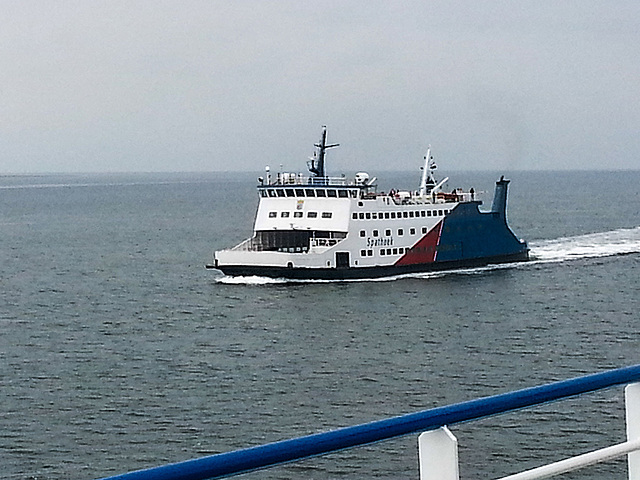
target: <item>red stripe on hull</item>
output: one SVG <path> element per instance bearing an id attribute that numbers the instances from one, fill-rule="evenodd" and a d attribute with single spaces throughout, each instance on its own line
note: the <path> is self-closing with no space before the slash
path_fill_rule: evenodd
<path id="1" fill-rule="evenodd" d="M 443 224 L 443 219 L 430 231 L 423 237 L 396 262 L 395 265 L 410 265 L 427 263 L 431 263 L 436 260 L 437 252 L 437 246 L 439 245 Z"/>

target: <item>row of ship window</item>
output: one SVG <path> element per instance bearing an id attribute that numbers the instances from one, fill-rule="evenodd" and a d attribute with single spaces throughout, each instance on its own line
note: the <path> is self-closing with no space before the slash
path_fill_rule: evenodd
<path id="1" fill-rule="evenodd" d="M 402 255 L 406 253 L 431 253 L 435 251 L 442 252 L 454 250 L 456 249 L 456 245 L 441 245 L 437 246 L 415 247 L 383 248 L 379 250 L 379 255 L 381 256 Z M 361 257 L 369 257 L 374 256 L 374 249 L 363 249 L 359 251 Z"/>
<path id="2" fill-rule="evenodd" d="M 355 220 L 386 219 L 415 218 L 437 216 L 443 216 L 448 214 L 450 210 L 429 210 L 423 211 L 385 212 L 354 212 L 351 217 Z M 306 213 L 308 218 L 318 218 L 318 212 L 310 211 Z M 305 213 L 297 211 L 292 213 L 294 218 L 302 218 Z M 322 212 L 321 217 L 324 218 L 332 218 L 332 212 Z M 284 211 L 280 213 L 280 217 L 285 218 L 290 217 L 290 212 Z M 278 217 L 278 213 L 272 210 L 269 214 L 269 218 L 274 218 Z"/>
<path id="3" fill-rule="evenodd" d="M 293 188 L 287 188 L 281 189 L 260 189 L 260 195 L 263 197 L 307 197 L 350 198 L 356 198 L 358 190 L 353 189 L 349 190 L 343 189 L 329 189 L 315 188 L 311 189 Z"/>
<path id="4" fill-rule="evenodd" d="M 307 218 L 318 218 L 318 212 L 310 211 L 307 214 Z M 293 212 L 293 218 L 301 218 L 304 216 L 302 211 Z M 290 211 L 284 211 L 280 213 L 280 218 L 286 218 L 290 217 Z M 332 217 L 332 212 L 322 212 L 321 217 L 327 219 Z M 269 213 L 269 218 L 275 218 L 279 215 L 274 210 Z"/>
<path id="5" fill-rule="evenodd" d="M 378 252 L 381 256 L 402 255 L 409 251 L 411 248 L 400 247 L 396 248 L 391 248 L 382 249 Z M 361 257 L 373 256 L 375 252 L 371 249 L 364 249 L 359 252 Z"/>
<path id="6" fill-rule="evenodd" d="M 412 218 L 444 216 L 448 214 L 449 210 L 443 209 L 445 210 L 429 210 L 394 212 L 396 211 L 388 212 L 355 212 L 351 215 L 353 220 L 388 219 Z"/>
<path id="7" fill-rule="evenodd" d="M 397 248 L 389 248 L 380 250 L 380 255 L 384 256 L 385 255 L 398 255 L 398 254 L 402 255 L 406 252 L 404 247 L 399 247 Z M 361 257 L 373 256 L 375 252 L 371 249 L 366 250 L 364 249 L 359 252 Z"/>
<path id="8" fill-rule="evenodd" d="M 373 237 L 378 237 L 380 234 L 380 230 L 374 229 L 371 233 Z M 384 236 L 388 237 L 392 235 L 392 229 L 385 229 Z M 400 228 L 396 230 L 398 236 L 404 236 L 404 229 Z M 409 228 L 409 235 L 416 235 L 416 228 Z M 360 230 L 360 237 L 366 237 L 367 235 L 366 230 Z M 426 234 L 428 230 L 424 225 L 421 229 L 422 234 Z"/>

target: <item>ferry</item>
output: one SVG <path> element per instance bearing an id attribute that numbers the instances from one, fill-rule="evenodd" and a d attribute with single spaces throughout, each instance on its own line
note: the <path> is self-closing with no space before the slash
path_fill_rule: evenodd
<path id="1" fill-rule="evenodd" d="M 436 181 L 435 173 L 436 165 L 428 148 L 418 190 L 378 192 L 376 180 L 364 172 L 357 173 L 354 178 L 326 176 L 325 165 L 327 150 L 340 145 L 327 143 L 327 130 L 324 126 L 313 156 L 308 162 L 308 174 L 279 172 L 274 175 L 267 166 L 265 176 L 258 179 L 259 202 L 252 236 L 235 247 L 214 252 L 214 264 L 206 266 L 232 276 L 258 276 L 292 279 L 362 279 L 528 260 L 529 250 L 526 241 L 518 239 L 507 224 L 506 213 L 508 181 L 502 177 L 497 181 L 491 210 L 484 212 L 473 188 L 467 191 L 457 188 L 448 193 L 442 190 L 448 178 Z"/>

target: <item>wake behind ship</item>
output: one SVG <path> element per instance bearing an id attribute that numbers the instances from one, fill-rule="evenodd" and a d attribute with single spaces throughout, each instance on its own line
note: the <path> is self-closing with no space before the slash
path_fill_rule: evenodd
<path id="1" fill-rule="evenodd" d="M 206 267 L 217 269 L 228 275 L 257 276 L 297 279 L 340 279 L 369 278 L 527 260 L 529 250 L 526 242 L 517 238 L 507 224 L 506 215 L 508 180 L 502 178 L 497 182 L 491 211 L 481 212 L 473 190 L 457 189 L 450 193 L 443 192 L 442 188 L 448 178 L 436 182 L 434 175 L 435 165 L 428 151 L 418 191 L 377 192 L 376 179 L 363 172 L 357 173 L 353 179 L 329 177 L 325 174 L 326 151 L 339 144 L 327 145 L 327 128 L 323 128 L 320 142 L 316 144 L 316 152 L 308 164 L 310 175 L 295 173 L 279 173 L 274 176 L 266 168 L 266 178 L 259 178 L 258 193 L 260 199 L 252 237 L 232 248 L 214 252 L 214 264 Z"/>

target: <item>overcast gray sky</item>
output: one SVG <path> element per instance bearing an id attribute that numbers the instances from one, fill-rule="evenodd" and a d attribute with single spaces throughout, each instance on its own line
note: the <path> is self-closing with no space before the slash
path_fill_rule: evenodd
<path id="1" fill-rule="evenodd" d="M 324 124 L 329 127 L 329 141 L 342 143 L 330 153 L 329 173 L 360 170 L 401 170 L 418 168 L 429 143 L 439 164 L 447 169 L 640 169 L 640 1 L 487 1 L 424 0 L 420 1 L 119 1 L 62 1 L 0 0 L 0 173 L 71 172 L 262 170 L 266 164 L 302 171 Z"/>

